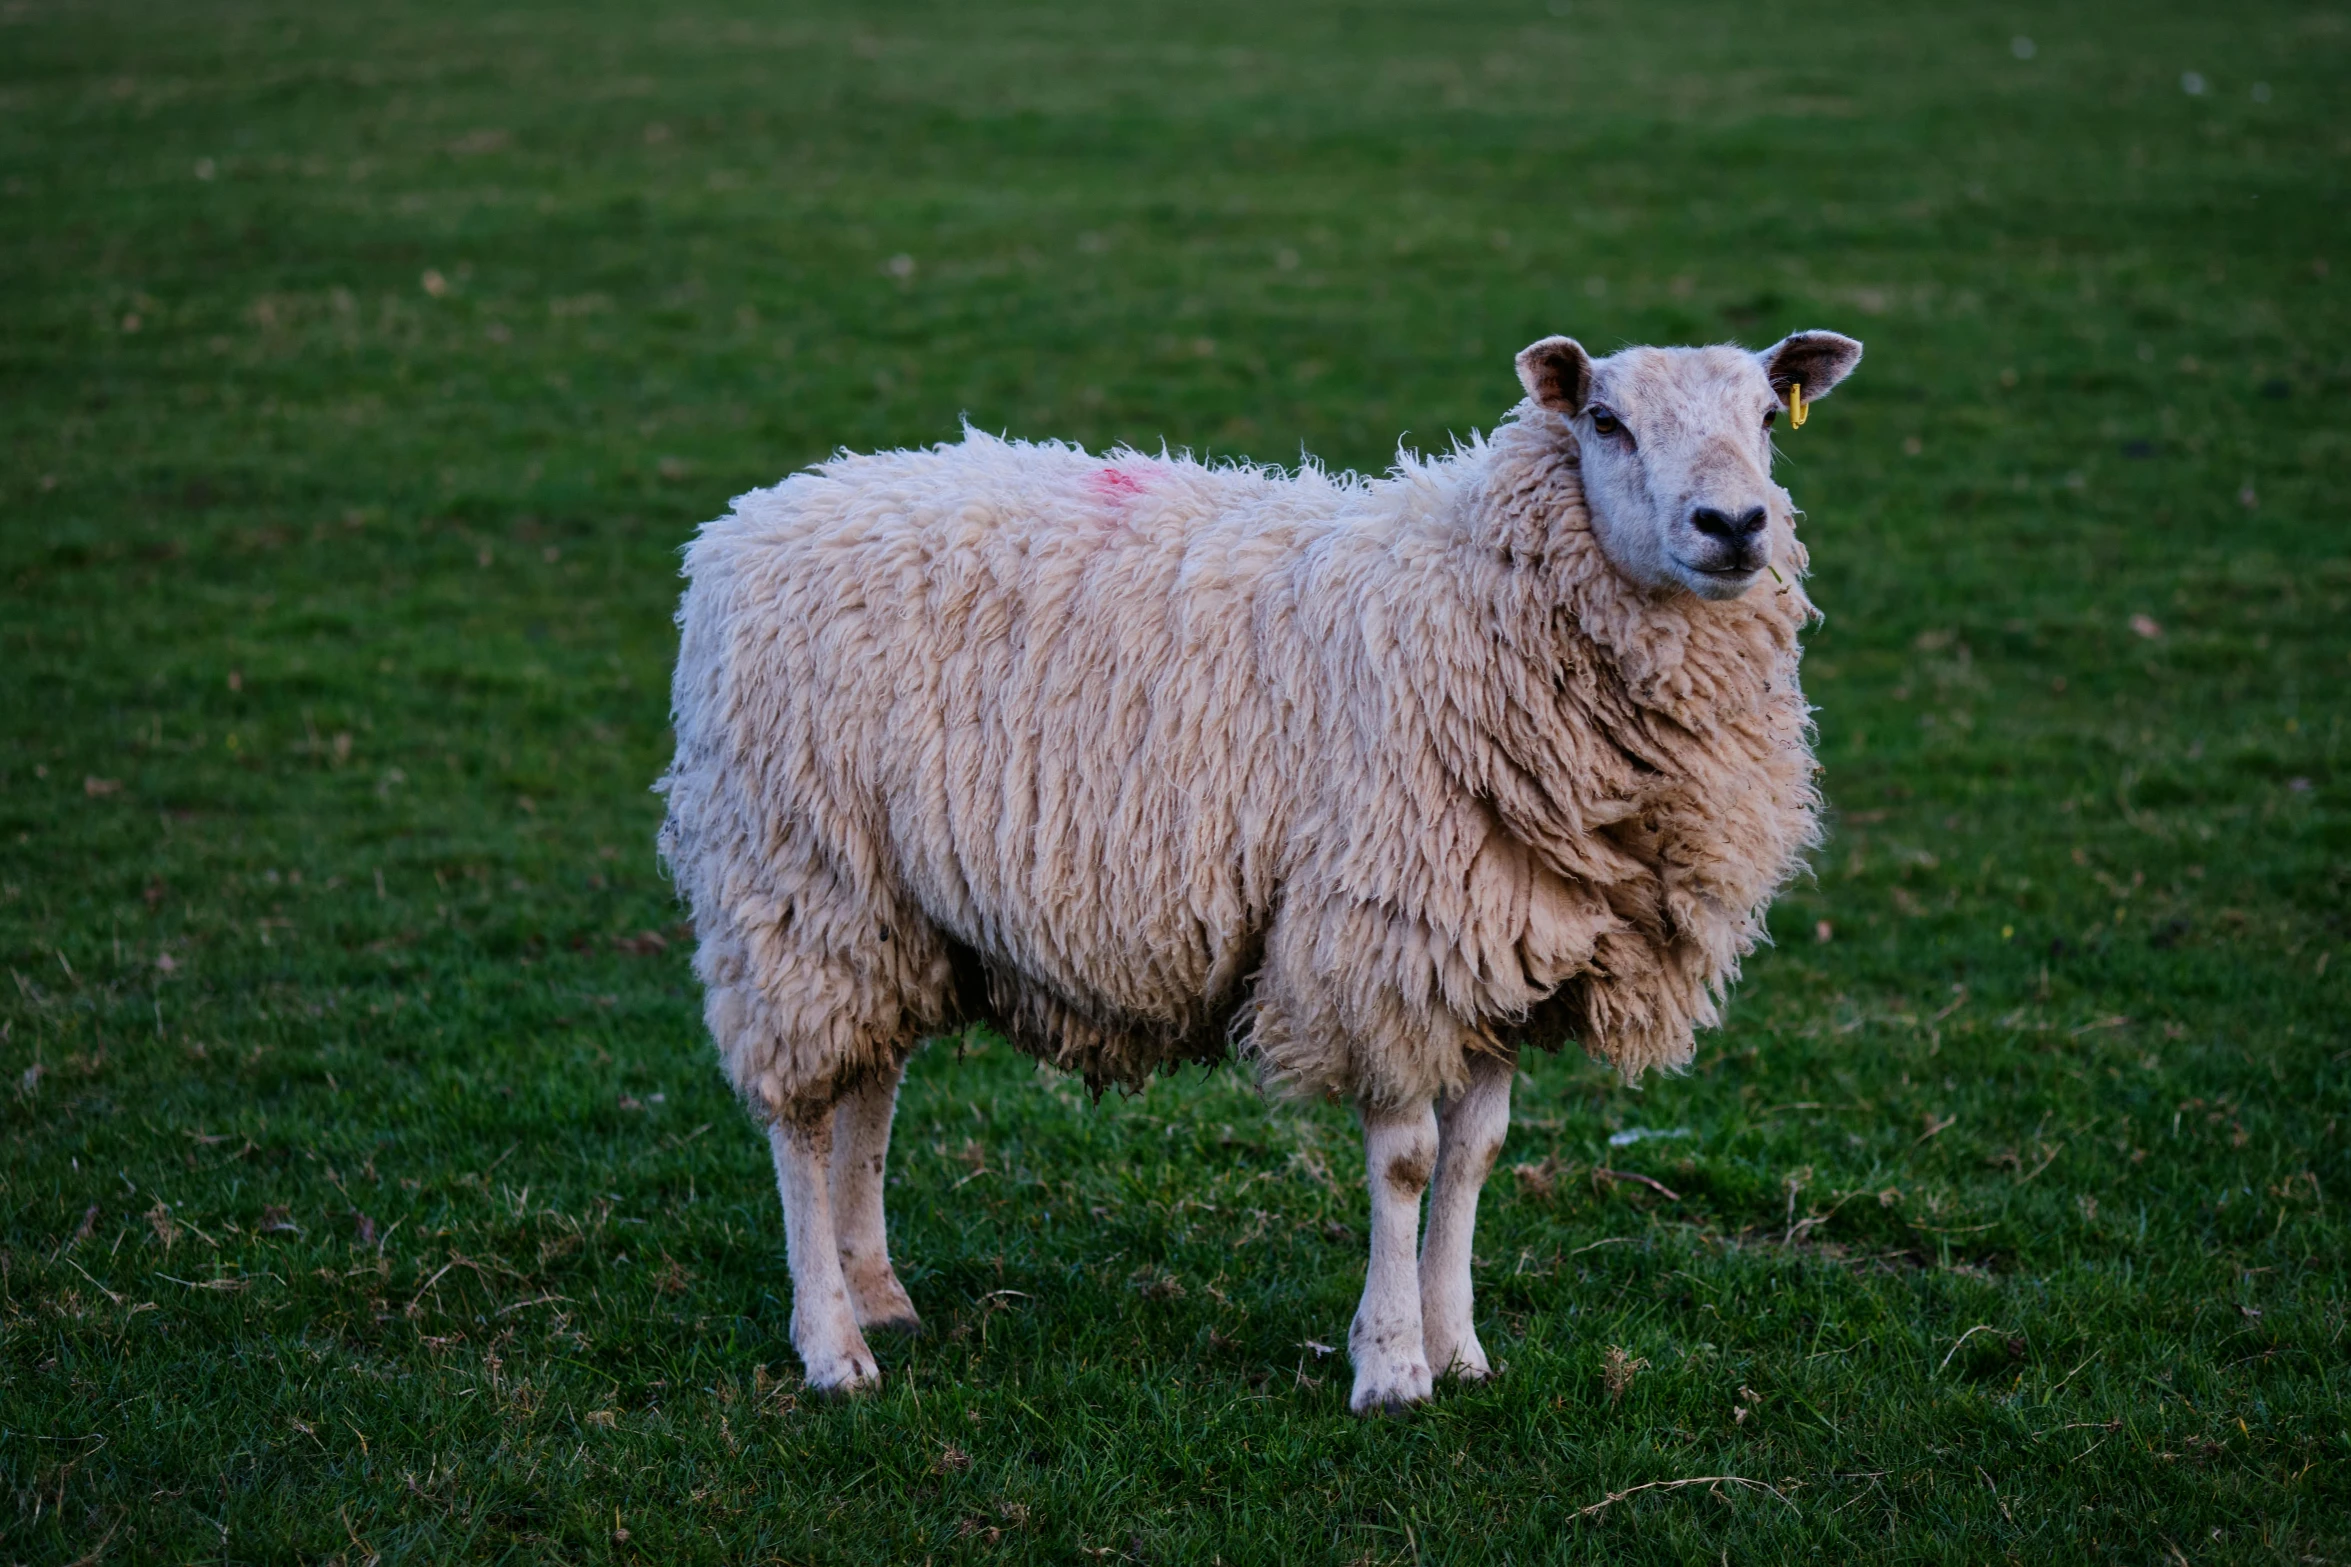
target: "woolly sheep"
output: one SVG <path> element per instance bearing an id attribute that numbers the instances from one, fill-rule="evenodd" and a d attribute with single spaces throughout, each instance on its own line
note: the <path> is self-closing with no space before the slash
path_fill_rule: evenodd
<path id="1" fill-rule="evenodd" d="M 1770 348 L 1631 348 L 1595 361 L 1570 338 L 1545 338 L 1517 356 L 1526 397 L 1492 434 L 1372 480 L 994 439 L 835 459 L 742 498 L 688 548 L 663 851 L 695 919 L 708 1022 L 729 1078 L 769 1131 L 786 1223 L 793 1340 L 812 1388 L 849 1392 L 879 1380 L 865 1334 L 918 1324 L 885 1249 L 882 1175 L 899 1079 L 918 1041 L 978 1019 L 1099 1091 L 1238 1052 L 1274 1092 L 1351 1099 L 1361 1111 L 1372 1213 L 1368 1279 L 1349 1337 L 1358 1412 L 1426 1400 L 1436 1375 L 1490 1375 L 1471 1317 L 1471 1236 L 1480 1189 L 1502 1145 L 1517 1051 L 1575 1040 L 1628 1075 L 1683 1064 L 1817 828 L 1797 634 L 1812 615 L 1790 499 L 1770 478 L 1773 415 L 1828 393 L 1861 358 L 1853 339 L 1804 331 Z"/>

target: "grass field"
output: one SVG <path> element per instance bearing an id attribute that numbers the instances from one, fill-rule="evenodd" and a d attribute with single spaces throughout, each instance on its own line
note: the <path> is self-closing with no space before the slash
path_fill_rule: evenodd
<path id="1" fill-rule="evenodd" d="M 2351 1418 L 2347 1410 L 2351 613 L 2349 18 L 2304 4 L 1853 7 L 1808 0 L 1116 7 L 156 6 L 9 0 L 0 21 L 0 1263 L 0 1561 L 382 1561 L 2351 1561 Z M 799 1396 L 768 1156 L 710 1060 L 676 909 L 652 855 L 678 545 L 733 496 L 827 452 L 990 429 L 1362 466 L 1492 421 L 1516 394 L 1508 356 L 1528 339 L 1766 341 L 1806 325 L 1865 337 L 1867 365 L 1785 449 L 1827 613 L 1806 665 L 1837 828 L 1690 1074 L 1628 1091 L 1574 1053 L 1534 1060 L 1480 1234 L 1481 1332 L 1507 1374 L 1404 1420 L 1351 1420 L 1343 1355 L 1367 1212 L 1346 1111 L 1265 1107 L 1233 1072 L 1096 1104 L 981 1036 L 918 1057 L 899 1122 L 893 1232 L 929 1337 L 885 1350 L 886 1391 L 846 1406 Z"/>

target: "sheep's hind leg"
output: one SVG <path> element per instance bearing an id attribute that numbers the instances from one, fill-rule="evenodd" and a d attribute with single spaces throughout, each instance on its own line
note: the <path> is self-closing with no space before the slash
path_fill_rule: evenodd
<path id="1" fill-rule="evenodd" d="M 862 1331 L 919 1332 L 921 1324 L 912 1302 L 895 1273 L 888 1254 L 884 1208 L 884 1176 L 896 1097 L 904 1069 L 903 1061 L 842 1100 L 834 1112 L 830 1183 L 840 1262 L 856 1322 Z"/>
<path id="2" fill-rule="evenodd" d="M 1365 1110 L 1364 1129 L 1371 1208 L 1370 1252 L 1364 1294 L 1349 1334 L 1349 1353 L 1356 1373 L 1349 1406 L 1357 1413 L 1389 1412 L 1430 1398 L 1434 1381 L 1423 1342 L 1422 1299 L 1415 1264 L 1421 1197 L 1437 1158 L 1438 1130 L 1434 1109 L 1425 1103 L 1411 1110 L 1383 1115 Z"/>
<path id="3" fill-rule="evenodd" d="M 850 1393 L 878 1385 L 878 1366 L 860 1331 L 843 1272 L 831 1201 L 830 1176 L 835 1117 L 828 1111 L 803 1122 L 781 1118 L 769 1128 L 786 1226 L 788 1267 L 793 1281 L 792 1342 L 801 1358 L 808 1387 L 819 1392 Z"/>
<path id="4" fill-rule="evenodd" d="M 1500 1152 L 1508 1128 L 1510 1092 L 1515 1063 L 1506 1059 L 1477 1053 L 1472 1057 L 1469 1087 L 1443 1104 L 1438 1112 L 1439 1155 L 1418 1273 L 1425 1348 L 1435 1374 L 1482 1381 L 1493 1373 L 1473 1324 L 1472 1245 L 1479 1194 Z"/>

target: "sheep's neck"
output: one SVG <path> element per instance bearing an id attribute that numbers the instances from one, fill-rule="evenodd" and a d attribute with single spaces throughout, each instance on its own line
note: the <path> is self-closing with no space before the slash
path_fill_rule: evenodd
<path id="1" fill-rule="evenodd" d="M 1712 604 L 1692 596 L 1652 597 L 1610 567 L 1590 526 L 1575 449 L 1540 419 L 1523 419 L 1499 429 L 1479 454 L 1487 469 L 1463 489 L 1468 513 L 1457 579 L 1463 601 L 1424 622 L 1432 627 L 1484 620 L 1493 634 L 1448 645 L 1457 700 L 1438 720 L 1438 746 L 1457 779 L 1495 804 L 1516 839 L 1574 860 L 1569 844 L 1668 805 L 1687 791 L 1693 746 L 1711 750 L 1734 730 L 1765 740 L 1767 752 L 1801 744 L 1804 708 L 1796 682 L 1797 632 L 1815 612 L 1792 572 L 1738 600 Z M 1774 794 L 1782 792 L 1775 770 L 1748 781 Z"/>

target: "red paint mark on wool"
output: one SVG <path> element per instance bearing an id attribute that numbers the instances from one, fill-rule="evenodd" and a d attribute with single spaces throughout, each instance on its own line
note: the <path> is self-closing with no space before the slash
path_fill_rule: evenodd
<path id="1" fill-rule="evenodd" d="M 1142 493 L 1144 489 L 1143 481 L 1135 475 L 1117 467 L 1104 467 L 1093 476 L 1092 484 L 1096 492 L 1115 503 L 1120 503 Z"/>
<path id="2" fill-rule="evenodd" d="M 1106 545 L 1118 538 L 1135 538 L 1140 536 L 1132 520 L 1133 505 L 1148 489 L 1147 477 L 1119 467 L 1105 466 L 1088 475 L 1087 488 L 1092 499 L 1100 507 L 1101 542 Z"/>

